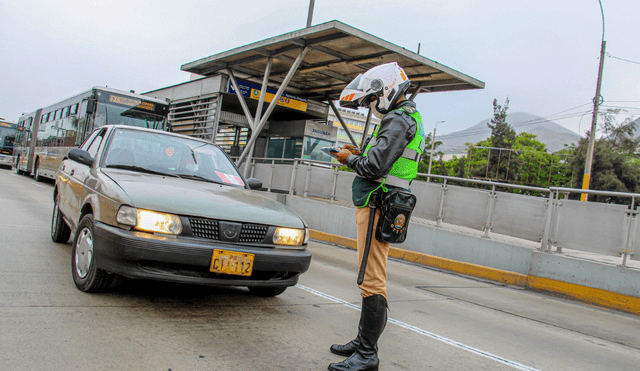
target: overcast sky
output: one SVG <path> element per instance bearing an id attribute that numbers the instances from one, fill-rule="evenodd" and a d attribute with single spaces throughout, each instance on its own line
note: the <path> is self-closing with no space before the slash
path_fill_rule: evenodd
<path id="1" fill-rule="evenodd" d="M 602 33 L 602 18 L 598 0 L 440 0 L 382 1 L 316 0 L 312 25 L 337 20 L 410 50 L 417 51 L 419 42 L 421 55 L 484 82 L 486 89 L 446 93 L 420 94 L 416 102 L 429 131 L 438 120 L 438 134 L 462 130 L 492 116 L 494 97 L 502 104 L 510 98 L 509 112 L 526 112 L 547 118 L 583 135 L 591 123 L 592 100 L 595 94 Z M 306 27 L 309 0 L 111 0 L 107 1 L 77 0 L 0 0 L 0 116 L 16 122 L 22 112 L 30 112 L 96 86 L 107 86 L 128 91 L 144 92 L 187 81 L 190 74 L 180 71 L 180 65 L 237 47 Z M 640 115 L 640 0 L 602 0 L 604 9 L 606 52 L 602 89 L 604 108 L 623 107 L 633 118 Z M 628 116 L 619 115 L 619 122 Z"/>

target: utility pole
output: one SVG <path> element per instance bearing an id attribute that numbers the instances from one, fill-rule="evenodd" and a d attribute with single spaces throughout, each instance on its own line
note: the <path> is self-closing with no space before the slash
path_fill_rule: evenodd
<path id="1" fill-rule="evenodd" d="M 436 130 L 438 122 L 439 123 L 443 123 L 446 121 L 440 121 L 435 123 L 433 135 L 432 140 L 432 145 L 431 152 L 428 169 L 428 173 L 429 175 L 431 174 L 432 162 L 434 154 L 435 142 Z M 430 178 L 428 175 L 427 180 L 427 182 L 430 182 Z"/>
<path id="2" fill-rule="evenodd" d="M 306 27 L 308 28 L 311 27 L 313 15 L 314 7 L 315 0 L 310 0 L 309 10 L 308 15 L 307 23 Z"/>
<path id="3" fill-rule="evenodd" d="M 602 37 L 599 67 L 595 97 L 594 98 L 594 106 L 589 141 L 586 158 L 582 189 L 584 190 L 588 190 L 590 186 L 591 171 L 592 167 L 595 145 L 595 140 L 597 128 L 597 117 L 600 103 L 602 103 L 600 94 L 604 60 L 605 54 L 606 42 L 604 39 L 604 32 L 605 28 L 604 19 L 604 14 L 601 1 L 599 0 L 601 10 L 603 26 L 602 29 Z M 588 201 L 588 193 L 581 193 L 581 201 Z"/>

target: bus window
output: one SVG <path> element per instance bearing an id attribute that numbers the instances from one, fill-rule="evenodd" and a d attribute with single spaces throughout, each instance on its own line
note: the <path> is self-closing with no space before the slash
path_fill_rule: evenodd
<path id="1" fill-rule="evenodd" d="M 16 133 L 14 144 L 19 143 L 21 143 L 24 136 L 24 121 L 19 121 Z"/>
<path id="2" fill-rule="evenodd" d="M 65 146 L 66 147 L 75 145 L 77 133 L 77 119 L 74 117 L 68 117 L 61 120 L 59 124 L 58 136 L 59 138 L 58 140 L 61 146 Z"/>

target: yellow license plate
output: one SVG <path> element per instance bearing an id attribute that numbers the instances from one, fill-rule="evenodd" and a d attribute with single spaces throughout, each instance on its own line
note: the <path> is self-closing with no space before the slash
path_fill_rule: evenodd
<path id="1" fill-rule="evenodd" d="M 211 272 L 227 274 L 231 275 L 250 276 L 252 272 L 254 260 L 254 254 L 244 253 L 214 249 L 210 269 Z"/>

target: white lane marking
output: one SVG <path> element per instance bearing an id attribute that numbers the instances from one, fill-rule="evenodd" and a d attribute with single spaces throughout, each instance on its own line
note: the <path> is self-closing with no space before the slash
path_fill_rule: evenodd
<path id="1" fill-rule="evenodd" d="M 519 370 L 528 371 L 538 371 L 540 370 L 504 358 L 493 354 L 467 345 L 427 331 L 392 318 L 388 318 L 388 322 L 392 323 L 409 330 L 463 350 L 485 357 Z M 353 309 L 360 310 L 362 309 L 358 306 L 338 298 L 302 285 L 298 284 L 294 287 L 296 287 L 309 292 L 313 294 L 324 298 L 344 305 Z"/>
<path id="2" fill-rule="evenodd" d="M 32 183 L 33 185 L 43 188 L 44 188 L 46 187 L 37 183 Z"/>

